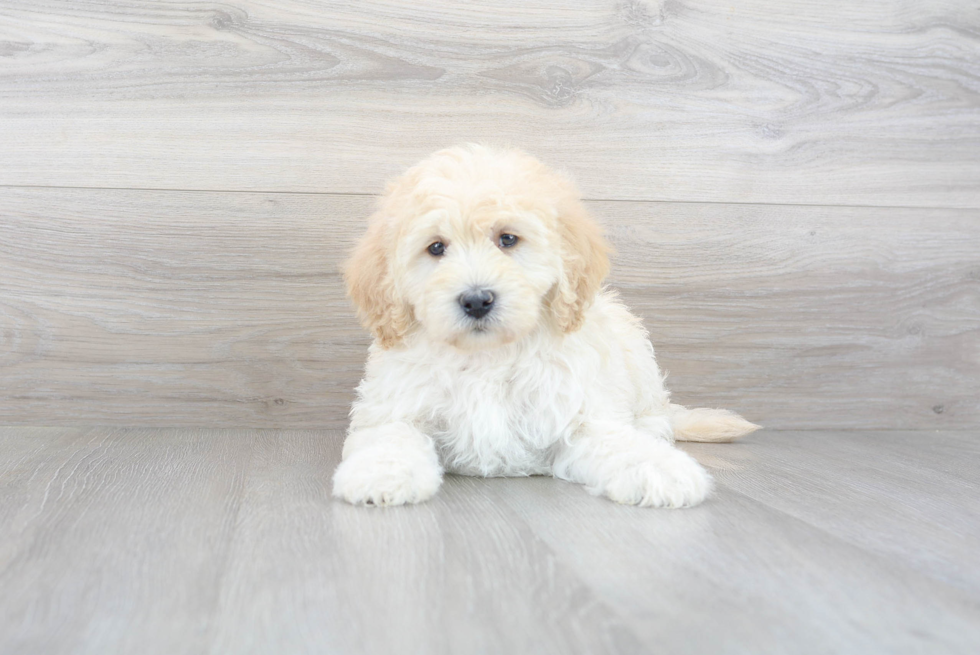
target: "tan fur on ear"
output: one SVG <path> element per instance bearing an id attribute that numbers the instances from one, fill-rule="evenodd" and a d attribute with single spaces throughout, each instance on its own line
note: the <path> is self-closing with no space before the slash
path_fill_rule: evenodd
<path id="1" fill-rule="evenodd" d="M 551 308 L 558 326 L 563 332 L 572 332 L 581 327 L 586 309 L 590 306 L 609 271 L 609 253 L 611 249 L 603 236 L 601 228 L 589 215 L 570 183 L 569 195 L 558 204 L 558 229 L 561 239 L 564 275 L 551 302 Z"/>
<path id="2" fill-rule="evenodd" d="M 401 340 L 413 322 L 412 310 L 398 298 L 389 261 L 392 239 L 389 233 L 390 227 L 382 215 L 376 214 L 369 219 L 368 231 L 358 243 L 344 267 L 344 277 L 349 295 L 357 307 L 359 318 L 364 326 L 369 329 L 383 348 L 389 348 Z"/>

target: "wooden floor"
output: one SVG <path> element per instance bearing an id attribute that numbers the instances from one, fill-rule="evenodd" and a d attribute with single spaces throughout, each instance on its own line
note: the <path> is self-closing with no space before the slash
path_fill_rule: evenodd
<path id="1" fill-rule="evenodd" d="M 339 458 L 340 434 L 331 431 L 11 428 L 0 430 L 0 652 L 13 654 L 332 653 L 975 653 L 980 634 L 980 439 L 968 432 L 760 432 L 738 445 L 689 445 L 689 450 L 713 471 L 719 484 L 715 496 L 699 508 L 673 511 L 629 508 L 587 495 L 580 487 L 548 478 L 486 479 L 450 477 L 436 499 L 420 506 L 385 509 L 357 508 L 330 499 L 330 475 Z"/>

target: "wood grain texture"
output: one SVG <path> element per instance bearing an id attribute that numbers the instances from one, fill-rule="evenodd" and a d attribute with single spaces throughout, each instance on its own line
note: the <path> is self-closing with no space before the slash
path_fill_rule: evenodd
<path id="1" fill-rule="evenodd" d="M 973 653 L 980 636 L 980 589 L 976 575 L 946 580 L 920 554 L 972 567 L 975 535 L 957 528 L 975 522 L 977 479 L 950 482 L 936 470 L 976 471 L 980 461 L 975 439 L 942 431 L 893 433 L 761 432 L 738 445 L 700 445 L 693 449 L 720 482 L 716 495 L 697 509 L 671 511 L 624 507 L 587 494 L 578 486 L 547 478 L 495 479 L 448 477 L 439 495 L 421 506 L 383 509 L 352 507 L 329 498 L 330 475 L 340 456 L 338 431 L 0 428 L 0 652 L 22 655 L 157 653 L 218 654 L 261 653 L 641 653 L 655 651 L 717 653 Z M 933 448 L 925 458 L 907 456 L 925 442 Z M 937 522 L 949 522 L 942 538 L 933 532 Z M 825 484 L 832 484 L 840 498 L 829 497 Z"/>
<path id="2" fill-rule="evenodd" d="M 485 140 L 511 142 L 575 173 L 590 198 L 741 202 L 980 207 L 980 14 L 972 4 L 949 0 L 856 3 L 848 1 L 600 0 L 571 4 L 554 0 L 408 3 L 400 0 L 319 3 L 306 0 L 138 3 L 117 0 L 0 2 L 0 184 L 152 188 L 375 192 L 380 178 L 393 175 L 435 149 L 458 141 Z"/>
<path id="3" fill-rule="evenodd" d="M 250 483 L 243 502 L 212 632 L 211 653 L 301 652 L 376 653 L 637 653 L 642 649 L 628 627 L 574 575 L 570 575 L 522 520 L 487 494 L 450 482 L 439 503 L 405 508 L 406 512 L 370 512 L 330 499 L 330 475 L 340 458 L 341 434 L 312 431 L 300 433 L 270 432 L 255 442 Z"/>
<path id="4" fill-rule="evenodd" d="M 820 440 L 795 432 L 777 432 L 755 442 L 727 449 L 705 449 L 699 444 L 686 444 L 684 448 L 715 469 L 721 484 L 859 547 L 916 569 L 939 581 L 968 590 L 980 589 L 980 493 L 980 477 L 976 465 L 980 458 L 980 446 L 976 429 L 961 433 L 948 433 L 936 441 L 923 432 L 899 432 L 821 433 Z M 914 544 L 904 537 L 910 529 L 917 533 Z"/>
<path id="5" fill-rule="evenodd" d="M 34 189 L 5 189 L 0 196 L 0 420 L 9 423 L 317 428 L 344 426 L 352 391 L 360 377 L 368 339 L 356 323 L 336 269 L 359 233 L 372 202 L 371 198 L 317 195 Z M 687 404 L 730 407 L 769 427 L 806 428 L 970 427 L 980 419 L 980 215 L 974 210 L 827 208 L 668 203 L 592 202 L 589 208 L 605 222 L 617 252 L 611 283 L 646 322 L 677 401 Z"/>
<path id="6" fill-rule="evenodd" d="M 209 621 L 214 611 L 250 452 L 240 444 L 249 440 L 249 432 L 82 429 L 1 431 L 0 436 L 0 515 L 3 519 L 0 593 L 0 652 L 29 655 L 51 653 L 203 652 Z"/>
<path id="7" fill-rule="evenodd" d="M 507 481 L 493 488 L 555 552 L 556 559 L 577 574 L 635 629 L 639 640 L 671 652 L 785 652 L 800 653 L 971 652 L 980 623 L 976 590 L 964 591 L 942 584 L 888 559 L 873 556 L 801 521 L 776 511 L 721 484 L 715 498 L 693 512 L 645 514 L 635 508 L 612 506 L 602 499 L 582 500 L 582 489 L 543 478 Z M 903 537 L 905 547 L 915 548 L 919 532 Z M 804 438 L 820 439 L 824 433 L 807 433 Z M 967 520 L 968 510 L 959 508 L 960 519 Z M 822 502 L 815 493 L 808 502 Z"/>

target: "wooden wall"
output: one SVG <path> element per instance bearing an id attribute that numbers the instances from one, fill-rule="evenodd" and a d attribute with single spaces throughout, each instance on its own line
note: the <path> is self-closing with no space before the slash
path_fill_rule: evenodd
<path id="1" fill-rule="evenodd" d="M 519 2 L 151 2 L 40 0 L 0 3 L 0 419 L 1 423 L 317 427 L 342 427 L 368 342 L 343 295 L 337 270 L 386 178 L 438 147 L 467 139 L 512 143 L 572 172 L 619 250 L 611 282 L 645 319 L 679 402 L 730 407 L 774 428 L 970 428 L 980 417 L 980 13 L 967 2 L 815 1 Z"/>

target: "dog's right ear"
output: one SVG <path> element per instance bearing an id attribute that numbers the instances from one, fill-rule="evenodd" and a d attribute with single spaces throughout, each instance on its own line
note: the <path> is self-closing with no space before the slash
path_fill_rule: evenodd
<path id="1" fill-rule="evenodd" d="M 391 266 L 391 258 L 394 241 L 389 222 L 380 212 L 370 218 L 367 232 L 358 243 L 344 267 L 344 277 L 349 295 L 357 308 L 358 317 L 383 348 L 390 348 L 402 339 L 414 320 L 411 309 L 398 295 Z"/>

